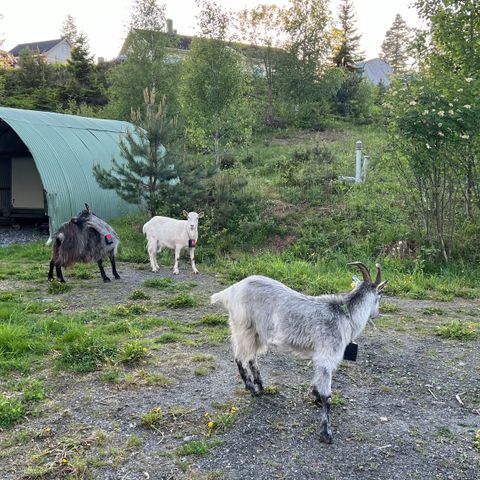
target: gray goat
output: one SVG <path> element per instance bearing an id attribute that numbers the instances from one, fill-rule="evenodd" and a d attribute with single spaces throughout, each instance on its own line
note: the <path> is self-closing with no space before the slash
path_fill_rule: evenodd
<path id="1" fill-rule="evenodd" d="M 314 368 L 313 391 L 317 402 L 322 405 L 321 442 L 332 443 L 332 435 L 329 423 L 332 373 L 342 361 L 347 345 L 358 337 L 370 319 L 378 316 L 381 293 L 386 283 L 381 281 L 381 269 L 378 264 L 376 279 L 372 281 L 367 267 L 358 261 L 348 264 L 358 267 L 363 276 L 363 281 L 355 280 L 356 287 L 350 292 L 336 295 L 308 296 L 291 289 L 276 280 L 261 276 L 251 276 L 211 296 L 211 303 L 221 302 L 228 311 L 234 355 L 240 374 L 246 388 L 255 396 L 263 392 L 263 386 L 257 362 L 257 354 L 267 351 L 268 346 L 275 346 L 292 351 L 312 360 Z"/>
<path id="2" fill-rule="evenodd" d="M 86 208 L 75 217 L 62 224 L 52 238 L 48 240 L 47 244 L 53 243 L 52 254 L 48 276 L 49 281 L 53 281 L 53 270 L 55 266 L 57 277 L 61 283 L 65 282 L 61 269 L 77 262 L 87 262 L 96 261 L 99 267 L 103 282 L 110 282 L 110 278 L 104 272 L 102 257 L 108 256 L 110 260 L 113 274 L 116 279 L 121 278 L 116 270 L 115 259 L 119 242 L 117 234 L 111 226 L 91 212 L 89 206 L 85 204 Z"/>

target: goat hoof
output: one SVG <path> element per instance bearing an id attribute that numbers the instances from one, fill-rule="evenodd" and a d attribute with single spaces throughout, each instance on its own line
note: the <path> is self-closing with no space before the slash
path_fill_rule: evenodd
<path id="1" fill-rule="evenodd" d="M 174 276 L 175 275 L 179 275 L 179 271 L 177 270 L 178 271 L 173 271 Z"/>
<path id="2" fill-rule="evenodd" d="M 107 277 L 103 279 L 104 283 L 106 283 L 111 282 L 110 278 Z"/>
<path id="3" fill-rule="evenodd" d="M 328 444 L 331 444 L 333 441 L 333 437 L 331 431 L 328 430 L 326 431 L 321 432 L 320 437 L 320 442 Z"/>
<path id="4" fill-rule="evenodd" d="M 115 278 L 117 280 L 121 279 L 122 278 L 118 275 L 116 275 Z"/>

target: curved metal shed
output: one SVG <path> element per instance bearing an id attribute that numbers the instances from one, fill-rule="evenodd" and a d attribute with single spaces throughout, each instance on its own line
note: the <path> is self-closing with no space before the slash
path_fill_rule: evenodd
<path id="1" fill-rule="evenodd" d="M 71 115 L 0 107 L 0 124 L 7 125 L 14 131 L 28 149 L 39 173 L 45 194 L 48 209 L 50 232 L 54 232 L 60 224 L 79 212 L 87 202 L 99 217 L 108 219 L 133 211 L 138 210 L 138 206 L 129 204 L 121 199 L 113 190 L 104 190 L 100 188 L 93 175 L 93 164 L 97 163 L 109 170 L 113 157 L 122 162 L 119 146 L 119 140 L 126 131 L 133 128 L 132 124 L 120 121 L 89 118 Z"/>

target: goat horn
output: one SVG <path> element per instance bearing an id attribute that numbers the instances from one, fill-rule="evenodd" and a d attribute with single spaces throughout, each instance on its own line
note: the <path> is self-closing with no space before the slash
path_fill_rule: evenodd
<path id="1" fill-rule="evenodd" d="M 350 262 L 352 263 L 348 263 L 348 265 L 356 266 L 361 272 L 363 276 L 363 279 L 365 283 L 372 283 L 370 274 L 367 268 L 363 263 L 359 262 Z"/>
<path id="2" fill-rule="evenodd" d="M 377 263 L 376 266 L 377 271 L 376 276 L 375 282 L 374 283 L 378 286 L 381 282 L 381 268 L 380 264 Z"/>

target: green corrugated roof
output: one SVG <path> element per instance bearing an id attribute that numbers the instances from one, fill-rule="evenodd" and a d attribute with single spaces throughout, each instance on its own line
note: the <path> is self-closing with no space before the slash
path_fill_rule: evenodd
<path id="1" fill-rule="evenodd" d="M 122 134 L 134 127 L 130 123 L 112 120 L 87 118 L 78 116 L 0 107 L 0 118 L 12 128 L 28 148 L 33 158 L 41 178 L 43 186 L 47 193 L 48 210 L 50 221 L 50 231 L 54 232 L 60 224 L 83 209 L 84 203 L 88 203 L 99 217 L 107 219 L 138 209 L 138 206 L 131 205 L 120 199 L 114 191 L 100 189 L 93 175 L 92 169 L 94 162 L 109 170 L 113 157 L 119 161 L 123 161 L 120 155 L 119 140 Z"/>

